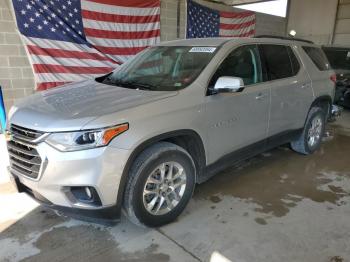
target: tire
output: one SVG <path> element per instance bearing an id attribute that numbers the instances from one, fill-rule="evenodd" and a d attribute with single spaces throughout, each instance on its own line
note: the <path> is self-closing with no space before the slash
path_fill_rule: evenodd
<path id="1" fill-rule="evenodd" d="M 135 224 L 143 226 L 158 227 L 169 223 L 175 220 L 182 212 L 191 198 L 194 190 L 196 169 L 193 160 L 187 151 L 180 147 L 174 144 L 166 142 L 161 142 L 151 146 L 142 152 L 136 159 L 131 167 L 123 201 L 124 210 L 131 221 Z M 169 170 L 172 170 L 173 178 L 179 177 L 168 183 L 164 182 L 167 177 L 169 181 L 171 176 Z M 150 208 L 153 202 L 155 208 Z M 151 193 L 144 195 L 146 191 Z M 156 202 L 151 201 L 157 198 Z M 171 187 L 169 183 L 174 183 Z M 159 212 L 156 211 L 159 206 Z M 164 175 L 162 180 L 162 172 Z M 180 171 L 183 167 L 183 172 Z M 145 207 L 149 207 L 149 210 Z"/>
<path id="2" fill-rule="evenodd" d="M 296 140 L 291 142 L 291 148 L 295 151 L 302 154 L 307 155 L 314 153 L 320 147 L 325 130 L 325 123 L 326 113 L 319 107 L 312 107 L 309 112 L 308 115 L 303 131 L 299 138 Z M 310 139 L 309 132 L 312 132 L 313 123 L 316 123 L 313 121 L 317 121 L 319 120 L 320 121 L 321 127 L 318 133 L 319 133 L 319 137 L 315 139 L 314 143 L 309 143 Z"/>

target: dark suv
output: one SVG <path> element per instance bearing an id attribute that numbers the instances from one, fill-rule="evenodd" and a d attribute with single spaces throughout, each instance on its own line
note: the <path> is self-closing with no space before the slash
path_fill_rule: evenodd
<path id="1" fill-rule="evenodd" d="M 336 90 L 334 102 L 342 106 L 350 108 L 350 47 L 342 47 L 328 46 L 324 46 L 323 49 L 329 61 L 331 66 L 336 73 L 337 77 Z"/>

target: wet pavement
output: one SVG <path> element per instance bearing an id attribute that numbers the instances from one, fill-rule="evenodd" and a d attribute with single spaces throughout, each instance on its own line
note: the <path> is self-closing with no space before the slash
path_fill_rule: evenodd
<path id="1" fill-rule="evenodd" d="M 281 147 L 247 161 L 242 165 L 229 169 L 213 179 L 209 182 L 198 187 L 195 196 L 196 199 L 206 198 L 215 203 L 221 202 L 220 196 L 231 196 L 245 201 L 251 203 L 255 203 L 260 206 L 254 211 L 264 214 L 271 214 L 272 216 L 279 217 L 285 216 L 291 208 L 295 207 L 299 201 L 306 198 L 319 203 L 329 203 L 341 205 L 341 199 L 345 196 L 350 195 L 342 187 L 342 183 L 334 183 L 334 179 L 339 182 L 343 181 L 350 178 L 350 173 L 349 162 L 346 156 L 350 156 L 350 137 L 343 135 L 335 135 L 331 142 L 325 142 L 321 149 L 312 156 L 305 156 L 296 154 L 288 148 Z"/>
<path id="2" fill-rule="evenodd" d="M 310 156 L 297 155 L 287 147 L 280 147 L 253 158 L 223 172 L 196 188 L 194 195 L 183 215 L 174 223 L 157 229 L 147 229 L 134 226 L 123 217 L 120 223 L 112 227 L 98 225 L 58 216 L 51 211 L 42 208 L 24 194 L 16 194 L 4 176 L 2 166 L 0 177 L 0 261 L 214 261 L 314 261 L 337 262 L 350 261 L 350 112 L 344 112 L 342 118 L 328 126 L 329 135 L 318 152 Z"/>

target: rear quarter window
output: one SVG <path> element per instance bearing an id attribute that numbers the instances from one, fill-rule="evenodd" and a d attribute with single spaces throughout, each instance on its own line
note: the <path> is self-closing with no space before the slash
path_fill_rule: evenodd
<path id="1" fill-rule="evenodd" d="M 320 71 L 325 71 L 330 69 L 330 66 L 327 58 L 321 48 L 305 46 L 302 47 L 302 48 L 309 57 Z"/>

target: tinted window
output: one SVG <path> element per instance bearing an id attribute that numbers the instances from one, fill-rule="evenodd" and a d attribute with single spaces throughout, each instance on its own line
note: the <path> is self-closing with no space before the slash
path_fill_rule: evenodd
<path id="1" fill-rule="evenodd" d="M 298 60 L 293 51 L 290 47 L 287 47 L 287 48 L 291 62 L 292 65 L 293 75 L 295 75 L 299 72 L 300 68 L 300 65 Z"/>
<path id="2" fill-rule="evenodd" d="M 319 48 L 314 47 L 302 46 L 303 49 L 310 58 L 320 71 L 330 70 L 328 69 L 330 69 L 329 65 L 328 60 L 323 51 Z"/>
<path id="3" fill-rule="evenodd" d="M 290 54 L 292 52 L 289 47 L 281 45 L 261 45 L 261 49 L 265 59 L 265 63 L 267 68 L 270 80 L 274 80 L 283 78 L 287 78 L 295 75 L 295 72 L 298 68 L 298 63 L 292 66 L 292 60 L 296 58 L 294 55 L 290 58 Z M 293 67 L 295 67 L 294 69 L 293 71 Z M 295 58 L 291 59 L 293 57 Z"/>
<path id="4" fill-rule="evenodd" d="M 221 64 L 213 76 L 210 82 L 209 87 L 213 87 L 219 77 L 225 76 L 238 77 L 242 78 L 245 85 L 255 84 L 262 81 L 262 74 L 260 60 L 258 50 L 256 45 L 251 45 L 247 46 L 243 46 L 236 49 L 229 54 Z"/>
<path id="5" fill-rule="evenodd" d="M 325 48 L 323 49 L 328 59 L 330 64 L 333 69 L 339 69 L 350 70 L 350 49 L 338 48 Z"/>

